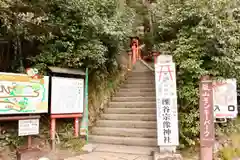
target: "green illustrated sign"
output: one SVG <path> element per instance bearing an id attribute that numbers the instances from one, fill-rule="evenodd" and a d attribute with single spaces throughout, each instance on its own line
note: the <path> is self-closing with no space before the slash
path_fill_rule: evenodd
<path id="1" fill-rule="evenodd" d="M 47 113 L 48 111 L 48 85 L 49 79 L 47 76 L 40 79 L 33 79 L 30 77 L 26 75 L 22 74 L 12 74 L 0 73 L 0 114 L 20 114 L 27 113 Z"/>

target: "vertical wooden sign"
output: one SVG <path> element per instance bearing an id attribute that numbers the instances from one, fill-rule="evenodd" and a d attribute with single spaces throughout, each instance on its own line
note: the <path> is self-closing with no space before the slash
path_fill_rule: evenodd
<path id="1" fill-rule="evenodd" d="M 203 76 L 201 79 L 199 91 L 200 91 L 200 101 L 199 105 L 200 111 L 200 160 L 212 160 L 213 158 L 213 149 L 215 136 L 214 131 L 214 122 L 213 103 L 212 83 L 212 82 L 209 76 Z"/>

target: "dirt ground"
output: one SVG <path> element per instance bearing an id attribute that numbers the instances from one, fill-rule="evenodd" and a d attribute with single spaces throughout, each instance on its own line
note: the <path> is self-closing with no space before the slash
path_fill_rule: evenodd
<path id="1" fill-rule="evenodd" d="M 44 157 L 48 158 L 52 160 L 63 160 L 63 159 L 82 154 L 84 152 L 79 151 L 75 151 L 68 149 L 63 148 L 59 145 L 56 146 L 56 150 L 55 151 L 51 150 L 50 143 L 46 140 L 38 138 L 34 137 L 36 138 L 32 138 L 32 147 L 28 149 L 25 148 L 27 148 L 27 144 L 22 145 L 22 146 L 17 149 L 13 149 L 9 147 L 6 147 L 0 151 L 0 160 L 18 160 L 20 158 L 19 160 L 38 160 L 39 158 Z M 19 151 L 19 158 L 17 155 L 18 151 Z"/>

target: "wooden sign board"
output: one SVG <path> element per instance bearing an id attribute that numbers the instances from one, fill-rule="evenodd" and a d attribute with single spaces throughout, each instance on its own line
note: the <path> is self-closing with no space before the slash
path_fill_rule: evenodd
<path id="1" fill-rule="evenodd" d="M 215 136 L 214 129 L 215 129 L 214 126 L 213 101 L 212 84 L 211 78 L 210 80 L 209 76 L 204 76 L 201 78 L 200 87 L 199 85 L 200 97 L 200 102 L 199 106 L 200 110 L 200 159 L 203 160 L 208 160 L 213 159 L 213 148 Z"/>

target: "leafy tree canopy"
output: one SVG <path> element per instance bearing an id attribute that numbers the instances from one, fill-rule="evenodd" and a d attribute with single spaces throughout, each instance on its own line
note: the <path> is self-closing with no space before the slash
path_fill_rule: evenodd
<path id="1" fill-rule="evenodd" d="M 133 24 L 135 15 L 132 9 L 123 4 L 121 4 L 116 0 L 87 0 L 56 0 L 52 1 L 36 0 L 32 1 L 24 0 L 1 0 L 0 7 L 1 12 L 0 16 L 2 25 L 0 34 L 4 37 L 12 38 L 19 36 L 23 39 L 34 39 L 40 42 L 39 48 L 41 53 L 34 57 L 29 57 L 27 63 L 30 65 L 34 65 L 42 70 L 48 65 L 76 68 L 83 67 L 89 67 L 91 71 L 95 70 L 108 71 L 117 67 L 116 56 L 124 46 L 125 42 L 132 33 Z"/>

